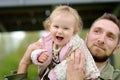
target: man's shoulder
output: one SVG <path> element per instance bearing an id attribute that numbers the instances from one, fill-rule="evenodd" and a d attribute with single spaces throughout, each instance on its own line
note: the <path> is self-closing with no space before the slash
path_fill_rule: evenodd
<path id="1" fill-rule="evenodd" d="M 119 73 L 120 75 L 120 70 L 119 69 L 115 69 L 114 72 L 115 73 Z"/>
<path id="2" fill-rule="evenodd" d="M 113 73 L 113 80 L 120 80 L 120 70 L 119 69 L 115 69 Z"/>

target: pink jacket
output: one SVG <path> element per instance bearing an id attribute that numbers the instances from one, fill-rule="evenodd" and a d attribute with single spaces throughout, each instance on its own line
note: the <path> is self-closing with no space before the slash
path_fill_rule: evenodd
<path id="1" fill-rule="evenodd" d="M 39 72 L 40 80 L 43 75 L 43 73 L 44 71 L 51 62 L 52 58 L 52 48 L 53 42 L 51 34 L 46 35 L 48 36 L 44 36 L 42 37 L 43 49 L 36 50 L 32 52 L 31 57 L 32 60 L 34 64 L 39 65 Z M 59 55 L 60 61 L 60 62 L 64 60 L 67 56 L 69 52 L 68 52 L 70 49 L 70 40 L 61 50 Z M 48 51 L 49 53 L 49 59 L 43 64 L 42 64 L 39 62 L 38 62 L 37 58 L 39 54 L 40 56 L 40 53 L 44 52 L 42 51 Z M 50 75 L 50 78 L 52 76 L 53 77 L 54 76 L 55 78 L 55 75 Z M 54 74 L 53 71 L 52 72 L 51 70 L 52 74 Z"/>

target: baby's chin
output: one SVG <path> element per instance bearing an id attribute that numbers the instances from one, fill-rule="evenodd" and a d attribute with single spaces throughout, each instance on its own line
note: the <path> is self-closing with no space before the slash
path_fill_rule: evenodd
<path id="1" fill-rule="evenodd" d="M 62 47 L 66 45 L 59 42 L 57 42 L 56 45 L 58 47 Z"/>

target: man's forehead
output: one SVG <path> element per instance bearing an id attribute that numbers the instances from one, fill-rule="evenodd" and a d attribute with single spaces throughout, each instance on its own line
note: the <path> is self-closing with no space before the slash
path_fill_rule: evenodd
<path id="1" fill-rule="evenodd" d="M 108 33 L 111 33 L 115 35 L 119 35 L 120 33 L 120 31 L 118 27 L 115 23 L 112 22 L 111 24 L 108 19 L 108 23 L 106 20 L 106 22 L 102 21 L 96 21 L 91 27 L 90 31 L 97 30 L 95 29 L 100 30 L 102 30 Z"/>
<path id="2" fill-rule="evenodd" d="M 113 21 L 105 19 L 101 19 L 96 21 L 92 24 L 91 28 L 98 27 L 104 27 L 111 28 L 109 27 L 114 28 L 116 27 L 119 31 L 118 25 L 116 25 Z"/>

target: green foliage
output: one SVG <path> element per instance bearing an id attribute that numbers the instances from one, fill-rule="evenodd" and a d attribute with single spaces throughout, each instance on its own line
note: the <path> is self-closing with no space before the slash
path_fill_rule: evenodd
<path id="1" fill-rule="evenodd" d="M 86 35 L 88 31 L 88 29 L 83 29 L 85 30 L 82 30 L 79 34 L 81 38 L 85 39 Z"/>
<path id="2" fill-rule="evenodd" d="M 14 52 L 10 53 L 12 54 L 5 55 L 5 57 L 1 60 L 0 67 L 0 77 L 2 77 L 6 75 L 11 73 L 12 71 L 17 69 L 17 66 L 19 62 L 20 57 L 18 56 L 19 55 Z"/>
<path id="3" fill-rule="evenodd" d="M 28 70 L 28 80 L 37 80 L 38 76 L 38 66 L 32 65 L 31 65 Z"/>
<path id="4" fill-rule="evenodd" d="M 0 36 L 1 37 L 0 42 L 2 45 L 0 45 L 0 46 L 3 50 L 1 50 L 2 52 L 1 51 L 0 62 L 0 79 L 7 75 L 11 74 L 13 71 L 17 70 L 19 62 L 23 55 L 28 45 L 36 41 L 40 38 L 39 32 L 37 31 L 33 32 L 26 32 L 25 35 L 24 39 L 21 41 L 20 41 L 19 45 L 15 46 L 18 48 L 14 48 L 12 42 L 14 43 L 14 42 L 16 39 L 15 40 L 11 37 L 9 35 L 12 33 L 2 34 L 2 36 Z M 38 70 L 37 66 L 35 66 L 31 65 L 28 71 L 29 80 L 37 80 L 35 79 L 37 75 L 37 68 Z M 7 46 L 11 46 L 8 48 L 10 48 L 8 53 L 5 52 L 7 51 L 4 51 Z M 5 40 L 6 42 L 6 40 L 9 41 L 9 44 L 6 44 Z M 9 37 L 5 37 L 7 34 Z M 14 41 L 12 41 L 13 39 Z"/>

